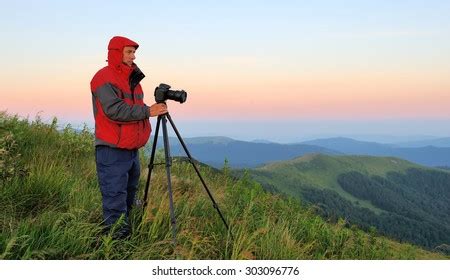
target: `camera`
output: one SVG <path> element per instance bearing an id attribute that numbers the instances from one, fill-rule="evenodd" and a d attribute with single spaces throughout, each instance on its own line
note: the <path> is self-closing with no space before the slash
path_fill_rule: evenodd
<path id="1" fill-rule="evenodd" d="M 155 95 L 155 100 L 157 103 L 161 103 L 166 101 L 167 99 L 176 101 L 180 103 L 184 103 L 186 101 L 187 97 L 187 93 L 183 90 L 170 90 L 171 86 L 166 84 L 161 83 L 158 87 L 155 88 L 154 97 Z"/>

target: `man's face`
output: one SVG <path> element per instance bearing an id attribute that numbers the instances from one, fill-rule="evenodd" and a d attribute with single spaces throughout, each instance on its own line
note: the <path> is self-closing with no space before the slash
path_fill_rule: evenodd
<path id="1" fill-rule="evenodd" d="M 123 50 L 123 63 L 128 64 L 126 65 L 132 66 L 133 62 L 135 58 L 135 54 L 136 48 L 132 46 L 125 46 Z"/>

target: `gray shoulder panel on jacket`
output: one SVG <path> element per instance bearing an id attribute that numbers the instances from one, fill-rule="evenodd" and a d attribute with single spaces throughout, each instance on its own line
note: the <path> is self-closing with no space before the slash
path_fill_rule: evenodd
<path id="1" fill-rule="evenodd" d="M 131 105 L 127 104 L 124 100 L 119 97 L 121 93 L 119 89 L 109 83 L 107 83 L 99 87 L 98 87 L 94 93 L 96 97 L 100 102 L 102 108 L 106 116 L 112 120 L 121 122 L 134 121 L 146 119 L 150 117 L 149 114 L 148 106 Z"/>

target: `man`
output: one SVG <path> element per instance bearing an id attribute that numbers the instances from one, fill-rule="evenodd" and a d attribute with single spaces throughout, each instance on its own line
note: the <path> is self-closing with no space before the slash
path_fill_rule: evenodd
<path id="1" fill-rule="evenodd" d="M 91 87 L 95 124 L 95 147 L 97 172 L 102 198 L 104 223 L 107 230 L 123 215 L 125 223 L 116 234 L 116 238 L 126 238 L 131 234 L 128 217 L 136 195 L 140 173 L 140 167 L 138 149 L 146 144 L 149 138 L 151 130 L 149 118 L 167 113 L 166 104 L 154 104 L 149 107 L 143 102 L 143 93 L 140 82 L 145 76 L 134 62 L 136 49 L 140 46 L 135 42 L 125 37 L 116 36 L 111 39 L 108 46 L 108 66 L 101 69 L 95 74 L 91 82 Z"/>

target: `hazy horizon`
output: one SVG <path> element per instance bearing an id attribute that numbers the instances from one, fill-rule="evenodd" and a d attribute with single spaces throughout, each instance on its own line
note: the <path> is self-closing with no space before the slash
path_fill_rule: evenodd
<path id="1" fill-rule="evenodd" d="M 177 117 L 175 112 L 170 114 L 182 136 L 187 138 L 196 137 L 216 137 L 221 136 L 243 141 L 264 140 L 279 143 L 292 143 L 322 138 L 346 137 L 362 141 L 370 141 L 384 143 L 427 140 L 437 138 L 450 137 L 449 125 L 450 119 L 434 120 L 366 120 L 362 121 L 352 120 L 297 120 L 279 121 L 275 120 L 255 121 L 243 120 L 239 121 L 215 120 L 186 120 Z M 35 119 L 37 115 L 46 123 L 50 123 L 54 117 L 58 118 L 58 124 L 62 127 L 68 124 L 77 129 L 81 129 L 86 124 L 92 131 L 94 127 L 93 117 L 86 120 L 61 118 L 54 115 L 50 116 L 41 111 L 36 115 L 18 115 L 23 118 Z M 156 129 L 156 118 L 151 118 L 152 129 Z M 169 125 L 169 135 L 174 136 L 172 129 Z M 7 111 L 8 114 L 13 115 L 17 113 Z"/>

